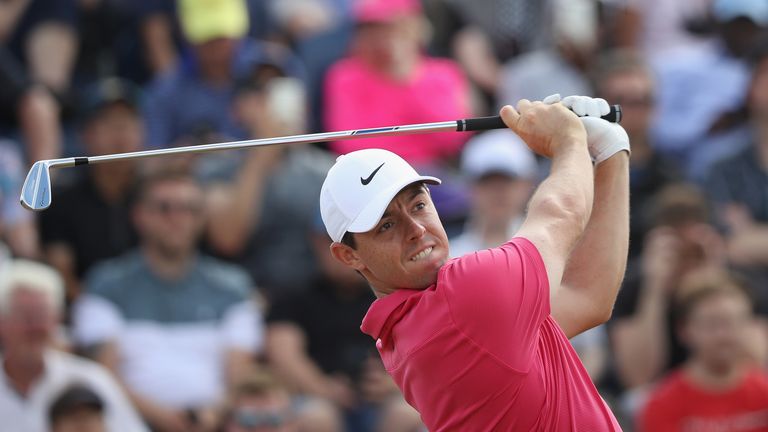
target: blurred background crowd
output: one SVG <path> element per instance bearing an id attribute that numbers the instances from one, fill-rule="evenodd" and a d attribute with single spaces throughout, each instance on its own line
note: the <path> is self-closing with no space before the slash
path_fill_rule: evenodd
<path id="1" fill-rule="evenodd" d="M 595 384 L 628 431 L 768 431 L 768 72 L 768 0 L 0 0 L 0 393 L 0 431 L 284 431 L 413 432 L 425 430 L 384 371 L 372 341 L 358 329 L 373 296 L 362 277 L 332 261 L 318 209 L 319 186 L 337 154 L 374 146 L 397 152 L 423 172 L 445 180 L 431 191 L 449 235 L 454 256 L 501 244 L 513 235 L 524 215 L 526 201 L 548 168 L 508 129 L 476 134 L 445 133 L 275 147 L 100 165 L 54 172 L 54 200 L 50 209 L 37 215 L 22 209 L 17 201 L 26 170 L 35 160 L 78 155 L 94 155 L 253 138 L 447 120 L 497 113 L 500 106 L 559 93 L 597 96 L 624 107 L 623 125 L 631 139 L 631 240 L 629 268 L 610 321 L 572 340 Z"/>

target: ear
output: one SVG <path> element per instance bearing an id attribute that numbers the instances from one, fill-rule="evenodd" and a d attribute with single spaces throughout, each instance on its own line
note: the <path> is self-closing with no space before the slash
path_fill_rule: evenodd
<path id="1" fill-rule="evenodd" d="M 330 254 L 339 262 L 358 271 L 362 271 L 365 267 L 357 251 L 349 246 L 338 242 L 333 242 L 330 246 Z"/>

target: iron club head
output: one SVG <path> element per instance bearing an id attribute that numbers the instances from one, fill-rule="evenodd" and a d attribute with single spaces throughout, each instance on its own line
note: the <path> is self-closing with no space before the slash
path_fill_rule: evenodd
<path id="1" fill-rule="evenodd" d="M 50 206 L 52 197 L 51 192 L 50 170 L 52 163 L 49 159 L 35 162 L 28 173 L 22 188 L 20 200 L 23 207 L 36 211 L 44 210 Z"/>

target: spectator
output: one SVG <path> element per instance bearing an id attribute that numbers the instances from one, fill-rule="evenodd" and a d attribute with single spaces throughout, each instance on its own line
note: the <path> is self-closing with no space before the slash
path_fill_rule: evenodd
<path id="1" fill-rule="evenodd" d="M 61 128 L 59 120 L 59 104 L 51 93 L 43 86 L 35 83 L 27 75 L 19 63 L 1 43 L 0 45 L 0 130 L 3 135 L 9 135 L 17 133 L 16 127 L 24 144 L 26 160 L 32 161 L 56 158 L 61 155 Z M 4 7 L 7 2 L 0 4 L 0 10 Z"/>
<path id="2" fill-rule="evenodd" d="M 235 386 L 233 393 L 225 410 L 222 432 L 247 432 L 256 430 L 262 432 L 298 432 L 289 394 L 273 377 L 265 373 L 261 373 L 248 376 Z"/>
<path id="3" fill-rule="evenodd" d="M 48 415 L 52 432 L 107 432 L 104 416 L 104 403 L 100 397 L 86 386 L 74 385 L 61 393 L 52 403 Z"/>
<path id="4" fill-rule="evenodd" d="M 435 28 L 434 49 L 438 55 L 455 57 L 463 67 L 472 81 L 486 94 L 496 95 L 500 68 L 502 64 L 523 53 L 544 48 L 551 43 L 551 1 L 499 0 L 487 0 L 468 2 L 457 0 L 428 0 L 424 2 Z"/>
<path id="5" fill-rule="evenodd" d="M 13 0 L 0 4 L 0 44 L 7 46 L 11 53 L 28 71 L 32 81 L 43 85 L 60 97 L 65 96 L 70 89 L 72 73 L 77 53 L 78 36 L 76 31 L 78 18 L 76 10 L 76 0 Z"/>
<path id="6" fill-rule="evenodd" d="M 320 226 L 309 237 L 323 273 L 307 292 L 275 304 L 268 315 L 268 352 L 270 361 L 276 373 L 299 394 L 324 399 L 333 403 L 335 408 L 344 412 L 348 431 L 372 431 L 376 421 L 376 413 L 389 396 L 399 393 L 373 351 L 374 347 L 359 328 L 366 311 L 375 298 L 365 281 L 354 272 L 335 261 L 328 252 L 330 240 Z"/>
<path id="7" fill-rule="evenodd" d="M 216 420 L 214 407 L 221 402 L 227 388 L 253 366 L 253 357 L 261 346 L 262 325 L 257 307 L 249 297 L 252 286 L 246 274 L 238 268 L 219 262 L 200 253 L 196 246 L 205 222 L 202 189 L 190 175 L 174 172 L 160 172 L 146 179 L 139 191 L 132 215 L 140 240 L 139 248 L 119 257 L 101 263 L 90 272 L 84 293 L 74 309 L 74 336 L 77 343 L 110 368 L 125 386 L 136 405 L 156 431 L 208 430 Z"/>
<path id="8" fill-rule="evenodd" d="M 613 347 L 617 374 L 620 382 L 627 389 L 625 410 L 632 414 L 636 408 L 636 396 L 669 369 L 677 366 L 685 360 L 685 352 L 674 331 L 674 318 L 672 314 L 672 299 L 681 279 L 689 272 L 698 268 L 711 267 L 719 268 L 725 265 L 723 239 L 717 231 L 709 222 L 708 204 L 702 192 L 693 186 L 684 184 L 674 184 L 663 188 L 650 204 L 652 228 L 645 239 L 641 255 L 631 263 L 614 309 L 612 320 L 609 324 L 609 334 Z"/>
<path id="9" fill-rule="evenodd" d="M 433 58 L 423 54 L 425 43 L 422 11 L 418 0 L 362 0 L 355 3 L 353 14 L 357 22 L 350 55 L 334 64 L 328 72 L 324 87 L 325 130 L 338 130 L 447 120 L 467 117 L 470 112 L 469 88 L 460 68 L 450 60 Z M 465 138 L 456 133 L 438 133 L 420 136 L 377 137 L 364 140 L 333 142 L 330 149 L 340 154 L 363 148 L 381 148 L 395 152 L 413 164 L 439 166 L 447 159 L 457 155 Z"/>
<path id="10" fill-rule="evenodd" d="M 716 204 L 720 221 L 727 230 L 729 259 L 736 265 L 768 274 L 768 205 L 768 197 L 765 193 L 768 187 L 768 50 L 763 48 L 764 52 L 755 67 L 748 98 L 748 107 L 753 138 L 750 145 L 733 157 L 725 159 L 714 166 L 709 176 L 707 188 Z"/>
<path id="11" fill-rule="evenodd" d="M 153 148 L 194 143 L 199 135 L 214 136 L 216 140 L 244 138 L 245 132 L 237 124 L 231 112 L 235 83 L 238 78 L 251 70 L 256 62 L 265 58 L 277 58 L 286 63 L 294 76 L 302 74 L 297 61 L 283 46 L 258 42 L 247 37 L 249 23 L 245 0 L 221 0 L 209 1 L 183 0 L 178 3 L 178 13 L 183 35 L 190 44 L 190 54 L 182 58 L 173 71 L 159 77 L 150 87 L 144 110 L 148 128 L 148 143 Z"/>
<path id="12" fill-rule="evenodd" d="M 524 219 L 525 207 L 532 192 L 538 172 L 536 158 L 523 141 L 512 131 L 506 129 L 487 132 L 470 139 L 464 148 L 461 159 L 461 170 L 469 179 L 471 204 L 469 217 L 463 232 L 450 240 L 450 251 L 452 256 L 457 257 L 476 251 L 499 246 L 512 238 Z"/>
<path id="13" fill-rule="evenodd" d="M 10 427 L 17 432 L 42 432 L 50 430 L 48 422 L 48 408 L 59 393 L 73 383 L 86 384 L 104 403 L 104 419 L 109 432 L 140 432 L 146 430 L 140 418 L 119 386 L 104 368 L 95 363 L 52 348 L 51 341 L 55 334 L 62 309 L 64 296 L 62 280 L 53 269 L 38 263 L 20 260 L 6 262 L 0 270 L 0 342 L 3 348 L 0 364 L 0 416 L 4 428 Z"/>
<path id="14" fill-rule="evenodd" d="M 748 141 L 745 123 L 745 104 L 751 71 L 748 57 L 759 44 L 761 35 L 768 27 L 768 3 L 762 1 L 742 0 L 714 0 L 712 10 L 716 21 L 717 37 L 715 43 L 700 49 L 679 52 L 654 65 L 658 78 L 658 111 L 654 128 L 657 147 L 663 154 L 677 158 L 690 178 L 700 182 L 714 161 L 734 154 L 743 149 Z"/>
<path id="15" fill-rule="evenodd" d="M 89 269 L 99 261 L 117 256 L 136 245 L 137 237 L 130 223 L 129 201 L 136 179 L 136 164 L 133 160 L 109 164 L 90 166 L 75 173 L 81 175 L 69 184 L 62 185 L 56 193 L 58 198 L 46 212 L 40 214 L 40 230 L 46 258 L 63 275 L 67 286 L 68 300 L 72 300 L 79 294 L 81 280 Z M 84 93 L 80 131 L 80 137 L 88 154 L 95 155 L 137 151 L 142 149 L 144 141 L 144 128 L 140 114 L 138 89 L 128 82 L 113 78 L 100 81 L 87 88 Z"/>
<path id="16" fill-rule="evenodd" d="M 0 140 L 0 242 L 5 242 L 15 256 L 21 256 L 29 258 L 37 256 L 39 252 L 38 233 L 33 214 L 24 210 L 19 204 L 19 195 L 24 179 L 24 165 L 14 143 L 7 141 Z"/>
<path id="17" fill-rule="evenodd" d="M 597 9 L 596 3 L 584 0 L 558 1 L 553 4 L 554 19 L 553 32 L 555 40 L 553 46 L 529 52 L 512 59 L 504 65 L 500 75 L 497 96 L 497 105 L 513 104 L 522 99 L 541 100 L 554 93 L 560 93 L 564 95 L 589 95 L 593 93 L 587 74 L 589 68 L 592 64 L 597 48 Z"/>
<path id="18" fill-rule="evenodd" d="M 249 271 L 265 295 L 271 300 L 306 292 L 318 273 L 316 261 L 311 245 L 306 241 L 307 234 L 312 228 L 321 186 L 326 170 L 333 162 L 327 153 L 314 147 L 304 145 L 274 146 L 249 150 L 240 155 L 241 165 L 227 170 L 237 172 L 233 180 L 213 182 L 209 188 L 210 223 L 208 227 L 208 240 L 214 251 L 236 261 Z M 306 133 L 306 91 L 301 82 L 293 78 L 279 77 L 284 73 L 277 68 L 271 67 L 261 72 L 254 72 L 253 77 L 238 88 L 232 110 L 240 122 L 253 138 L 259 138 Z"/>
<path id="19" fill-rule="evenodd" d="M 638 431 L 668 432 L 685 431 L 768 431 L 768 375 L 750 356 L 750 346 L 755 343 L 755 318 L 752 304 L 746 290 L 726 274 L 705 272 L 692 274 L 684 282 L 676 305 L 680 336 L 690 351 L 690 357 L 682 366 L 665 377 L 652 394 L 640 417 Z"/>
<path id="20" fill-rule="evenodd" d="M 597 95 L 613 104 L 620 104 L 623 111 L 622 126 L 628 133 L 632 147 L 632 155 L 630 162 L 630 257 L 634 258 L 639 255 L 644 238 L 650 228 L 645 205 L 667 184 L 682 180 L 683 174 L 674 162 L 663 156 L 655 150 L 651 129 L 652 120 L 655 114 L 657 92 L 655 80 L 649 67 L 635 51 L 623 50 L 604 54 L 594 72 L 594 79 Z"/>

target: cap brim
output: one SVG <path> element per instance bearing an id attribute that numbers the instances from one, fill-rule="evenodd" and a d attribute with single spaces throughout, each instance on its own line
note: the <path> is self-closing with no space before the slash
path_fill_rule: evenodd
<path id="1" fill-rule="evenodd" d="M 403 189 L 412 184 L 422 182 L 437 185 L 441 184 L 441 180 L 435 177 L 427 176 L 420 176 L 407 179 L 402 182 L 394 184 L 380 193 L 368 204 L 352 222 L 347 229 L 348 232 L 359 233 L 367 232 L 371 230 L 377 225 L 393 198 Z"/>

